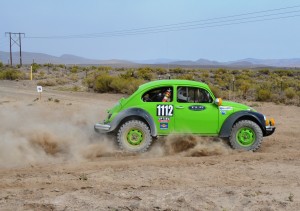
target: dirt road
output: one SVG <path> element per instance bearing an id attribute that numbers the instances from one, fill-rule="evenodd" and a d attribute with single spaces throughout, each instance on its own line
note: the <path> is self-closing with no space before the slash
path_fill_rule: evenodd
<path id="1" fill-rule="evenodd" d="M 94 133 L 93 124 L 105 117 L 106 110 L 116 103 L 121 95 L 61 92 L 48 88 L 44 89 L 42 99 L 38 100 L 35 84 L 28 82 L 16 82 L 0 81 L 0 210 L 218 210 L 222 211 L 237 210 L 300 210 L 300 119 L 300 107 L 277 105 L 266 103 L 259 103 L 254 107 L 261 112 L 276 119 L 277 127 L 275 134 L 265 139 L 259 151 L 255 152 L 239 152 L 231 150 L 227 144 L 220 140 L 195 137 L 170 137 L 156 141 L 149 152 L 141 155 L 130 155 L 120 152 L 113 142 L 107 138 Z M 195 147 L 184 150 L 185 142 L 197 142 Z M 178 152 L 170 150 L 176 144 Z"/>

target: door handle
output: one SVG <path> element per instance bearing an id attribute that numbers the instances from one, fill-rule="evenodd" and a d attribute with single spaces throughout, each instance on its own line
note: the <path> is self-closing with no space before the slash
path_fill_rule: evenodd
<path id="1" fill-rule="evenodd" d="M 176 106 L 175 108 L 179 109 L 183 109 L 185 107 L 183 106 Z"/>

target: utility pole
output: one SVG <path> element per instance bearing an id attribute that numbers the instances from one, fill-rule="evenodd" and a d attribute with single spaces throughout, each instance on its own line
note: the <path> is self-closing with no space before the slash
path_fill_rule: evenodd
<path id="1" fill-rule="evenodd" d="M 10 64 L 12 67 L 12 50 L 11 37 L 11 32 L 9 32 L 10 40 Z"/>
<path id="2" fill-rule="evenodd" d="M 9 34 L 10 40 L 10 64 L 12 67 L 12 47 L 15 43 L 18 47 L 19 45 L 20 66 L 22 66 L 22 52 L 21 39 L 22 35 L 25 36 L 25 33 L 19 33 L 5 32 L 5 35 Z M 17 36 L 18 34 L 18 38 Z"/>
<path id="3" fill-rule="evenodd" d="M 19 42 L 20 52 L 19 50 L 20 56 L 20 66 L 22 66 L 22 54 L 21 51 L 22 53 L 21 46 L 22 46 L 21 43 L 21 33 L 19 33 Z M 25 35 L 23 32 L 24 36 L 25 36 Z"/>

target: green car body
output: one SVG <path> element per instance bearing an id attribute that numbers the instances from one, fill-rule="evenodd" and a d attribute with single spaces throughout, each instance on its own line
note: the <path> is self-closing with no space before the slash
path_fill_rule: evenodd
<path id="1" fill-rule="evenodd" d="M 126 99 L 122 98 L 112 109 L 108 110 L 108 115 L 104 122 L 95 124 L 94 128 L 97 132 L 104 133 L 113 133 L 117 134 L 119 145 L 124 149 L 128 151 L 139 152 L 145 151 L 152 142 L 152 137 L 163 136 L 171 134 L 192 134 L 204 136 L 218 136 L 224 138 L 229 138 L 232 147 L 247 150 L 255 150 L 259 148 L 263 136 L 271 135 L 275 130 L 275 124 L 273 119 L 267 120 L 265 116 L 245 105 L 227 101 L 223 101 L 219 98 L 216 98 L 208 86 L 204 83 L 186 80 L 157 80 L 141 85 L 136 92 Z"/>

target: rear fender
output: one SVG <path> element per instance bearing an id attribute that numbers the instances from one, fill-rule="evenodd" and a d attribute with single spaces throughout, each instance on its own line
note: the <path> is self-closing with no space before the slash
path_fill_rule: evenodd
<path id="1" fill-rule="evenodd" d="M 150 114 L 146 111 L 142 109 L 138 108 L 130 108 L 120 112 L 113 120 L 110 124 L 111 126 L 110 131 L 112 132 L 118 129 L 122 124 L 128 120 L 133 119 L 139 119 L 143 121 L 149 126 L 151 133 L 152 136 L 157 136 L 157 130 L 153 119 Z"/>

